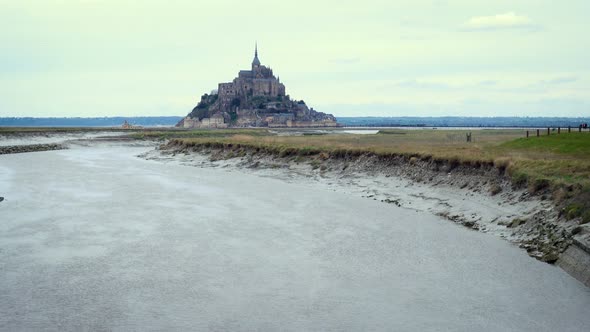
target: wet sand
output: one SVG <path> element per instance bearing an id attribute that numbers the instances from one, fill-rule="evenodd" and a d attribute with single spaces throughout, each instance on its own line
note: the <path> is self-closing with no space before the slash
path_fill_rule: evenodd
<path id="1" fill-rule="evenodd" d="M 114 132 L 112 131 L 94 131 L 64 132 L 39 131 L 29 132 L 19 132 L 6 134 L 0 133 L 0 147 L 25 145 L 40 144 L 62 144 L 74 140 L 84 140 L 102 137 L 114 137 L 126 135 L 127 133 L 119 131 Z"/>
<path id="2" fill-rule="evenodd" d="M 150 148 L 100 145 L 62 150 L 0 156 L 0 217 L 0 330 L 292 330 L 410 330 L 577 331 L 590 330 L 590 290 L 558 268 L 532 259 L 517 247 L 492 235 L 475 232 L 426 212 L 418 212 L 313 185 L 219 169 L 198 168 L 136 158 Z"/>

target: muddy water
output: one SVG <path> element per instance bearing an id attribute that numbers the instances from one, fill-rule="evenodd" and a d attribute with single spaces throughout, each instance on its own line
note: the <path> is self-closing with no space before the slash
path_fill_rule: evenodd
<path id="1" fill-rule="evenodd" d="M 529 258 L 523 251 L 493 236 L 470 231 L 430 215 L 316 187 L 218 169 L 202 169 L 143 160 L 135 157 L 147 148 L 97 146 L 65 150 L 0 156 L 0 214 L 0 330 L 293 330 L 412 330 L 577 331 L 590 330 L 590 291 L 560 269 Z"/>

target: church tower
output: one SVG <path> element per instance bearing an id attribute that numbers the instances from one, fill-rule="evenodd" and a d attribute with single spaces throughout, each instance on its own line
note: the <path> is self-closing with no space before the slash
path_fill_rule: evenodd
<path id="1" fill-rule="evenodd" d="M 254 70 L 259 68 L 261 64 L 258 58 L 257 45 L 257 43 L 256 42 L 255 49 L 255 54 L 254 58 L 252 62 L 252 69 L 254 72 Z"/>

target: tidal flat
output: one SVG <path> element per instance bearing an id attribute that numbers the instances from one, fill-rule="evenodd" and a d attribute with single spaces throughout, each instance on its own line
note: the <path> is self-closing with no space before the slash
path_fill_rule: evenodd
<path id="1" fill-rule="evenodd" d="M 443 330 L 590 331 L 590 319 L 586 309 L 590 304 L 590 290 L 558 267 L 529 258 L 523 250 L 499 238 L 470 230 L 431 213 L 412 210 L 306 182 L 291 181 L 224 168 L 196 167 L 139 158 L 154 147 L 134 146 L 127 143 L 102 142 L 72 145 L 66 150 L 0 155 L 0 217 L 0 330 L 244 330 L 323 330 Z"/>

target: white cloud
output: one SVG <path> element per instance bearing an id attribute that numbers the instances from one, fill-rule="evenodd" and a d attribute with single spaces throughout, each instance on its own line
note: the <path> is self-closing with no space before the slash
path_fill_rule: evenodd
<path id="1" fill-rule="evenodd" d="M 485 16 L 473 17 L 463 24 L 463 29 L 472 31 L 473 30 L 492 30 L 503 29 L 526 28 L 530 28 L 534 27 L 533 21 L 526 16 L 517 15 L 513 12 L 509 12 L 507 13 L 489 16 Z"/>

